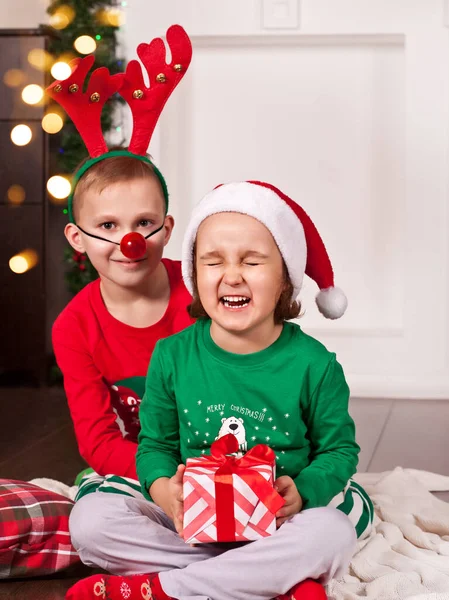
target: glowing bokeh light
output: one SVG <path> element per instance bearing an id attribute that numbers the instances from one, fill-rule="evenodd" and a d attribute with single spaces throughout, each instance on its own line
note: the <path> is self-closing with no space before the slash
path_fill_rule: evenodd
<path id="1" fill-rule="evenodd" d="M 99 10 L 96 14 L 97 21 L 103 25 L 115 27 L 121 27 L 125 21 L 123 12 L 117 8 L 111 8 L 109 9 L 103 9 Z"/>
<path id="2" fill-rule="evenodd" d="M 64 80 L 68 78 L 71 74 L 71 68 L 67 63 L 62 61 L 58 61 L 52 66 L 51 70 L 51 74 L 55 79 L 60 80 Z"/>
<path id="3" fill-rule="evenodd" d="M 10 204 L 15 205 L 20 205 L 24 202 L 26 194 L 24 188 L 18 184 L 14 184 L 8 188 L 7 193 L 7 197 Z"/>
<path id="4" fill-rule="evenodd" d="M 30 84 L 25 87 L 22 91 L 22 100 L 26 103 L 32 105 L 38 104 L 42 100 L 44 93 L 42 87 L 36 84 Z"/>
<path id="5" fill-rule="evenodd" d="M 56 10 L 50 17 L 49 21 L 51 26 L 55 29 L 61 30 L 67 27 L 71 23 L 75 16 L 75 11 L 71 6 L 65 5 L 60 5 Z"/>
<path id="6" fill-rule="evenodd" d="M 83 35 L 75 39 L 74 45 L 75 49 L 81 54 L 89 54 L 93 53 L 96 49 L 96 41 L 91 37 L 87 35 Z"/>
<path id="7" fill-rule="evenodd" d="M 19 124 L 14 127 L 11 132 L 10 136 L 13 143 L 18 146 L 25 146 L 31 141 L 32 137 L 32 132 L 29 126 L 23 124 Z"/>
<path id="8" fill-rule="evenodd" d="M 4 83 L 9 87 L 17 87 L 21 85 L 25 80 L 25 74 L 21 70 L 17 69 L 10 69 L 5 72 L 3 79 Z"/>
<path id="9" fill-rule="evenodd" d="M 42 122 L 42 127 L 44 131 L 50 134 L 54 134 L 59 132 L 63 126 L 63 121 L 62 117 L 58 114 L 54 113 L 48 113 L 43 117 Z"/>
<path id="10" fill-rule="evenodd" d="M 28 53 L 28 61 L 32 66 L 41 71 L 49 70 L 53 62 L 53 59 L 49 52 L 41 48 L 35 48 Z"/>
<path id="11" fill-rule="evenodd" d="M 36 251 L 32 249 L 26 249 L 21 252 L 13 256 L 9 261 L 9 266 L 12 271 L 17 274 L 22 274 L 28 271 L 38 264 L 38 255 Z"/>
<path id="12" fill-rule="evenodd" d="M 50 178 L 47 183 L 47 189 L 50 194 L 57 200 L 62 200 L 68 197 L 70 193 L 71 187 L 69 180 L 65 177 L 57 175 Z"/>

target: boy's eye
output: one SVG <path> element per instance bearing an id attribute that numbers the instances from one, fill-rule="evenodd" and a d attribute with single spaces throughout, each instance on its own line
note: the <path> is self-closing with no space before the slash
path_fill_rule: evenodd
<path id="1" fill-rule="evenodd" d="M 114 224 L 111 222 L 105 222 L 100 225 L 100 227 L 107 230 L 111 230 L 113 228 Z"/>
<path id="2" fill-rule="evenodd" d="M 246 261 L 244 264 L 248 266 L 257 266 L 261 263 L 254 262 L 250 262 Z"/>
<path id="3" fill-rule="evenodd" d="M 152 225 L 155 224 L 151 221 L 147 219 L 141 219 L 143 220 L 139 221 L 139 226 L 143 227 L 147 227 Z"/>

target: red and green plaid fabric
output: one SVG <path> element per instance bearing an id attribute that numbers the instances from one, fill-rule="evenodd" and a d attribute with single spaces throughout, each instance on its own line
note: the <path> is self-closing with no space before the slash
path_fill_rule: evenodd
<path id="1" fill-rule="evenodd" d="M 27 577 L 50 574 L 61 570 L 80 560 L 70 541 L 68 522 L 73 503 L 68 498 L 26 482 L 4 479 L 0 479 L 0 578 Z"/>

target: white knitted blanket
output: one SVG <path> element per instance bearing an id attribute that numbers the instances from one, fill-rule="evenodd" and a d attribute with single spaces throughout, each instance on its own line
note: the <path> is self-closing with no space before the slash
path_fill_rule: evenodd
<path id="1" fill-rule="evenodd" d="M 364 487 L 373 501 L 375 508 L 374 528 L 370 536 L 359 543 L 348 573 L 342 580 L 329 582 L 328 593 L 330 600 L 449 600 L 449 504 L 433 496 L 430 491 L 449 491 L 449 477 L 428 472 L 398 467 L 392 471 L 378 474 L 364 473 L 353 478 Z"/>
<path id="2" fill-rule="evenodd" d="M 397 467 L 395 470 L 378 474 L 364 473 L 356 475 L 354 479 L 364 487 L 372 499 L 375 506 L 375 518 L 372 535 L 359 543 L 348 573 L 341 581 L 333 580 L 328 587 L 329 600 L 449 600 L 449 504 L 434 497 L 430 491 L 449 491 L 449 477 L 428 472 Z M 47 479 L 35 479 L 35 484 L 73 498 L 76 490 L 56 481 Z"/>

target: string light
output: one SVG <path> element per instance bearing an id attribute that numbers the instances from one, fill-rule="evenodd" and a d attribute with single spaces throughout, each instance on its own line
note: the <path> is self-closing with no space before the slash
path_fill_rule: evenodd
<path id="1" fill-rule="evenodd" d="M 65 5 L 60 5 L 54 13 L 50 16 L 49 21 L 51 26 L 55 29 L 61 30 L 67 27 L 71 23 L 75 16 L 75 11 L 71 6 Z"/>
<path id="2" fill-rule="evenodd" d="M 25 74 L 21 70 L 17 69 L 10 69 L 5 72 L 3 79 L 4 83 L 9 87 L 18 87 L 24 82 L 25 78 Z"/>
<path id="3" fill-rule="evenodd" d="M 24 188 L 18 184 L 14 184 L 8 188 L 7 193 L 7 197 L 10 204 L 15 205 L 19 205 L 23 203 L 25 199 L 26 194 Z"/>
<path id="4" fill-rule="evenodd" d="M 51 74 L 55 79 L 60 80 L 64 80 L 68 78 L 71 74 L 71 68 L 67 63 L 62 61 L 58 61 L 52 66 L 51 70 Z"/>
<path id="5" fill-rule="evenodd" d="M 65 177 L 57 175 L 57 176 L 51 176 L 47 183 L 47 189 L 50 194 L 57 200 L 62 200 L 68 197 L 70 193 L 71 187 L 69 180 Z"/>
<path id="6" fill-rule="evenodd" d="M 95 38 L 98 42 L 99 41 L 102 39 L 102 36 L 98 34 L 95 36 Z"/>
<path id="7" fill-rule="evenodd" d="M 28 53 L 28 61 L 32 66 L 41 71 L 45 71 L 50 69 L 53 60 L 50 53 L 40 48 L 35 48 Z"/>
<path id="8" fill-rule="evenodd" d="M 112 8 L 108 9 L 102 9 L 97 12 L 96 15 L 97 20 L 103 25 L 115 27 L 119 27 L 124 24 L 124 14 L 120 9 L 116 8 Z"/>
<path id="9" fill-rule="evenodd" d="M 42 127 L 47 133 L 52 134 L 58 133 L 62 129 L 63 125 L 63 121 L 62 117 L 58 114 L 54 113 L 48 113 L 43 117 L 42 122 Z"/>
<path id="10" fill-rule="evenodd" d="M 75 49 L 81 54 L 89 54 L 93 53 L 96 49 L 96 44 L 95 40 L 91 37 L 87 35 L 82 35 L 75 40 L 74 45 Z"/>
<path id="11" fill-rule="evenodd" d="M 42 87 L 36 84 L 30 84 L 25 87 L 22 91 L 22 100 L 26 103 L 30 105 L 34 105 L 39 103 L 42 99 L 44 94 Z"/>
<path id="12" fill-rule="evenodd" d="M 9 267 L 14 273 L 18 274 L 22 274 L 26 272 L 36 266 L 38 262 L 38 256 L 37 252 L 32 249 L 26 249 L 10 258 L 9 263 Z"/>
<path id="13" fill-rule="evenodd" d="M 31 141 L 32 137 L 32 132 L 29 126 L 23 124 L 19 124 L 14 127 L 11 132 L 10 136 L 13 143 L 18 146 L 25 146 Z"/>

